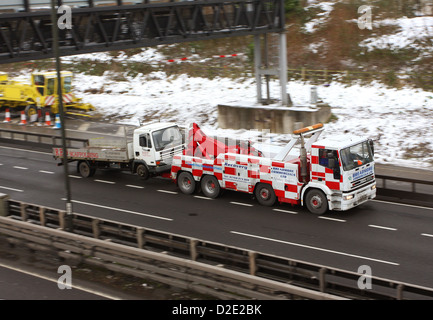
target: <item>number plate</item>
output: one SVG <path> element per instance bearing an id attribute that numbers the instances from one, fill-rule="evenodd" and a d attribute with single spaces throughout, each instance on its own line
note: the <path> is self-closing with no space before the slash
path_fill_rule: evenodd
<path id="1" fill-rule="evenodd" d="M 358 195 L 358 203 L 360 203 L 365 201 L 369 198 L 368 197 L 367 193 L 362 194 Z"/>

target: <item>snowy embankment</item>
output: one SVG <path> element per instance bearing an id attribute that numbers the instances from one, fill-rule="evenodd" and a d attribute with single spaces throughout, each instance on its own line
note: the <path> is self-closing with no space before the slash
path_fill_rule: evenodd
<path id="1" fill-rule="evenodd" d="M 193 78 L 186 75 L 168 77 L 162 72 L 156 72 L 148 75 L 139 75 L 134 78 L 125 77 L 127 81 L 115 82 L 109 72 L 102 77 L 79 74 L 75 77 L 76 91 L 85 101 L 94 104 L 106 118 L 118 123 L 138 125 L 140 121 L 174 121 L 180 123 L 195 121 L 208 133 L 253 140 L 259 133 L 242 130 L 224 130 L 218 128 L 217 117 L 217 104 L 238 102 L 251 104 L 255 102 L 256 90 L 254 79 L 234 81 L 226 78 L 219 78 L 212 80 L 201 78 Z M 318 86 L 318 96 L 332 107 L 332 112 L 337 119 L 327 124 L 324 135 L 344 133 L 363 135 L 375 140 L 377 162 L 413 167 L 433 169 L 433 93 L 411 88 L 389 89 L 378 83 L 365 86 L 355 84 L 345 85 L 334 82 L 327 86 Z M 291 80 L 288 85 L 288 90 L 295 105 L 309 105 L 311 84 Z M 290 134 L 269 136 L 273 143 L 282 143 L 290 139 Z M 271 96 L 277 98 L 279 94 L 278 81 L 271 84 Z"/>

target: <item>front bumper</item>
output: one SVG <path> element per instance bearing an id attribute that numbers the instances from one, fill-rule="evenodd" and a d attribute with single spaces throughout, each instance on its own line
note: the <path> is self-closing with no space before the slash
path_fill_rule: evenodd
<path id="1" fill-rule="evenodd" d="M 376 197 L 376 181 L 360 189 L 350 192 L 342 193 L 341 198 L 340 196 L 340 201 L 332 201 L 331 204 L 332 204 L 330 209 L 333 210 L 345 211 L 360 205 L 361 204 L 373 199 Z"/>

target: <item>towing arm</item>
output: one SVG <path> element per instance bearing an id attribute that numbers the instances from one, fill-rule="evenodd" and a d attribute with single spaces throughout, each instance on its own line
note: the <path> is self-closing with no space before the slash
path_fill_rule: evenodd
<path id="1" fill-rule="evenodd" d="M 193 122 L 188 134 L 188 140 L 187 147 L 184 151 L 185 156 L 186 155 L 203 157 L 207 159 L 214 159 L 221 153 L 231 153 L 252 155 L 256 156 L 260 156 L 260 153 L 253 147 L 252 147 L 250 142 L 245 143 L 245 145 L 236 144 L 230 145 L 219 140 L 208 136 L 204 133 L 196 123 Z"/>

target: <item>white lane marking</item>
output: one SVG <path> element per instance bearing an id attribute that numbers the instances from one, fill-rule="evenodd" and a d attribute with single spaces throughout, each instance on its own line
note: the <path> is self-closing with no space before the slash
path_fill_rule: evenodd
<path id="1" fill-rule="evenodd" d="M 25 192 L 22 190 L 13 188 L 2 186 L 0 186 L 1 189 L 4 189 L 12 191 L 21 192 Z"/>
<path id="2" fill-rule="evenodd" d="M 433 208 L 421 206 L 407 204 L 397 203 L 386 201 L 373 199 L 373 200 L 370 201 L 385 203 L 388 204 L 390 204 L 402 206 L 417 208 L 429 210 L 433 210 Z"/>
<path id="3" fill-rule="evenodd" d="M 421 233 L 422 236 L 431 237 L 433 237 L 433 234 L 431 234 Z"/>
<path id="4" fill-rule="evenodd" d="M 324 219 L 338 222 L 346 222 L 346 220 L 334 218 L 324 216 L 320 216 L 317 218 Z"/>
<path id="5" fill-rule="evenodd" d="M 67 176 L 71 178 L 81 179 L 82 177 L 81 176 L 69 175 Z"/>
<path id="6" fill-rule="evenodd" d="M 194 198 L 202 199 L 207 200 L 214 200 L 214 199 L 202 196 L 194 196 Z"/>
<path id="7" fill-rule="evenodd" d="M 39 274 L 18 268 L 6 265 L 2 263 L 0 263 L 0 267 L 1 267 L 25 274 L 42 279 L 53 282 L 58 283 L 58 279 L 54 278 L 50 278 Z M 119 300 L 121 299 L 101 292 L 96 291 L 92 289 L 88 289 L 78 285 L 75 285 L 71 284 L 72 289 L 73 288 L 103 297 L 114 300 Z"/>
<path id="8" fill-rule="evenodd" d="M 133 214 L 158 219 L 169 221 L 173 221 L 173 219 L 162 217 L 157 216 L 143 213 L 133 211 L 119 208 L 115 208 L 101 205 L 92 203 L 75 200 L 70 200 L 74 203 L 76 203 L 90 206 L 97 207 L 105 209 Z M 63 197 L 62 200 L 65 200 Z"/>
<path id="9" fill-rule="evenodd" d="M 395 231 L 398 229 L 394 228 L 388 227 L 376 225 L 367 225 L 370 227 L 381 229 L 393 231 Z"/>
<path id="10" fill-rule="evenodd" d="M 281 212 L 293 214 L 298 214 L 298 212 L 286 210 L 280 209 L 273 209 L 271 210 Z"/>
<path id="11" fill-rule="evenodd" d="M 13 168 L 23 170 L 28 170 L 28 168 L 26 167 L 17 166 L 13 166 Z"/>
<path id="12" fill-rule="evenodd" d="M 239 232 L 235 231 L 231 231 L 231 233 L 243 236 L 245 236 L 275 242 L 289 245 L 301 247 L 316 250 L 330 253 L 337 254 L 350 257 L 364 259 L 368 260 L 397 266 L 401 264 L 393 262 L 362 256 L 348 253 L 317 247 L 302 244 L 291 242 L 275 239 L 260 236 Z"/>
<path id="13" fill-rule="evenodd" d="M 115 182 L 103 180 L 96 179 L 93 181 L 97 182 L 109 184 L 115 184 Z"/>
<path id="14" fill-rule="evenodd" d="M 244 206 L 249 206 L 250 207 L 254 205 L 250 204 L 237 202 L 229 202 L 232 204 Z"/>
<path id="15" fill-rule="evenodd" d="M 143 189 L 144 187 L 143 186 L 131 185 L 126 185 L 126 187 L 135 188 L 139 189 Z"/>
<path id="16" fill-rule="evenodd" d="M 156 190 L 159 192 L 171 194 L 178 194 L 178 192 L 171 191 L 165 190 L 159 189 L 161 190 Z"/>
<path id="17" fill-rule="evenodd" d="M 4 165 L 0 163 L 0 166 Z"/>
<path id="18" fill-rule="evenodd" d="M 52 155 L 52 153 L 43 152 L 31 150 L 17 148 L 9 147 L 0 146 L 0 148 L 14 150 L 29 152 L 37 153 L 39 154 Z"/>
<path id="19" fill-rule="evenodd" d="M 39 170 L 40 173 L 50 174 L 54 174 L 54 172 L 42 170 Z"/>

